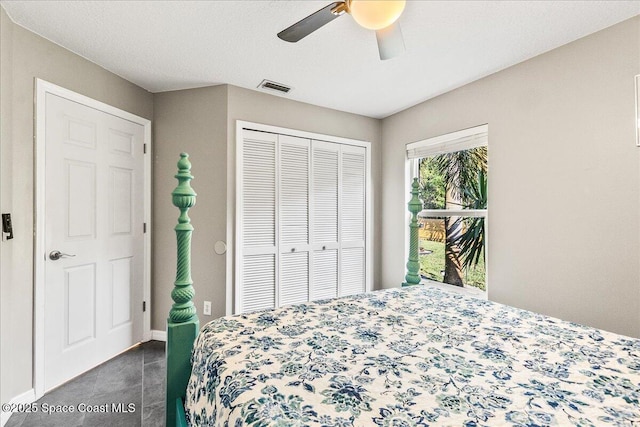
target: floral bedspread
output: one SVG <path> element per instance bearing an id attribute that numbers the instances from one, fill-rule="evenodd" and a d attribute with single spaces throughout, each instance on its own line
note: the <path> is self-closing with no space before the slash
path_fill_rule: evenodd
<path id="1" fill-rule="evenodd" d="M 192 357 L 193 367 L 185 404 L 188 423 L 194 426 L 503 426 L 577 425 L 582 426 L 631 426 L 640 424 L 640 340 L 634 339 L 490 302 L 449 293 L 435 288 L 417 286 L 409 288 L 388 290 L 214 320 L 204 327 L 197 340 Z"/>

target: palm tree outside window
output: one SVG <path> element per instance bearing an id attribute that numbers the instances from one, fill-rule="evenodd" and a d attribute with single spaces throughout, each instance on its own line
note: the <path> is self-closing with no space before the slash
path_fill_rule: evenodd
<path id="1" fill-rule="evenodd" d="M 420 179 L 420 197 L 423 202 L 423 211 L 419 214 L 420 232 L 419 246 L 420 274 L 424 281 L 434 281 L 460 287 L 471 287 L 486 292 L 486 235 L 487 201 L 488 151 L 487 125 L 477 127 L 407 145 L 407 154 L 411 164 L 412 174 Z"/>

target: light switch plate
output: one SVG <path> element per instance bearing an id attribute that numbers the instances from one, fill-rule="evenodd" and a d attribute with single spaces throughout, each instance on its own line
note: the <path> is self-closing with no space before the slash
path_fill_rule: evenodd
<path id="1" fill-rule="evenodd" d="M 209 316 L 211 315 L 211 302 L 209 301 L 204 301 L 203 314 Z"/>

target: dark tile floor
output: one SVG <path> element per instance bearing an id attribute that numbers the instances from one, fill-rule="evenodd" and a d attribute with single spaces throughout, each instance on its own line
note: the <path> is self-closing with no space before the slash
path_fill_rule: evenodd
<path id="1" fill-rule="evenodd" d="M 130 427 L 142 426 L 155 427 L 164 426 L 165 372 L 165 342 L 151 341 L 137 346 L 59 387 L 44 395 L 37 403 L 39 408 L 45 407 L 45 403 L 49 405 L 71 405 L 76 411 L 72 413 L 63 413 L 45 414 L 40 410 L 36 413 L 13 413 L 5 427 L 66 427 L 89 426 Z M 102 413 L 98 412 L 78 411 L 82 404 L 89 407 L 102 408 L 108 407 L 109 412 Z M 122 403 L 122 411 L 114 413 L 112 404 Z"/>

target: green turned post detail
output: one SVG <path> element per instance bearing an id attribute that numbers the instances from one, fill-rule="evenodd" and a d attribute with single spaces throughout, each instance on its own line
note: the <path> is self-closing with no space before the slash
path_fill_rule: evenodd
<path id="1" fill-rule="evenodd" d="M 172 193 L 173 204 L 180 209 L 180 215 L 175 229 L 177 238 L 177 269 L 175 286 L 171 294 L 174 303 L 170 311 L 167 326 L 167 347 L 166 351 L 167 363 L 166 416 L 166 427 L 177 425 L 178 414 L 177 407 L 182 404 L 191 370 L 190 357 L 194 341 L 199 331 L 199 322 L 192 299 L 195 293 L 192 283 L 190 259 L 192 227 L 187 211 L 196 204 L 196 194 L 189 184 L 193 177 L 190 173 L 191 166 L 186 153 L 181 153 L 178 163 L 178 172 L 175 176 L 178 180 L 179 184 Z"/>
<path id="2" fill-rule="evenodd" d="M 407 269 L 407 273 L 405 277 L 405 282 L 402 283 L 402 286 L 408 286 L 420 284 L 420 280 L 419 271 L 420 267 L 419 260 L 419 226 L 417 216 L 422 209 L 423 205 L 418 196 L 419 192 L 419 186 L 418 179 L 414 178 L 411 191 L 412 197 L 408 204 L 408 209 L 412 216 L 410 227 L 410 248 L 408 261 L 406 265 Z"/>
<path id="3" fill-rule="evenodd" d="M 175 286 L 171 294 L 174 303 L 169 313 L 170 320 L 174 323 L 183 323 L 196 318 L 196 310 L 192 300 L 195 293 L 192 284 L 190 262 L 191 238 L 193 229 L 187 212 L 196 203 L 196 194 L 189 184 L 193 177 L 190 173 L 191 164 L 188 159 L 188 154 L 181 152 L 181 158 L 178 162 L 178 172 L 175 176 L 180 183 L 172 193 L 173 204 L 180 209 L 180 215 L 175 229 L 177 238 L 177 270 Z"/>

